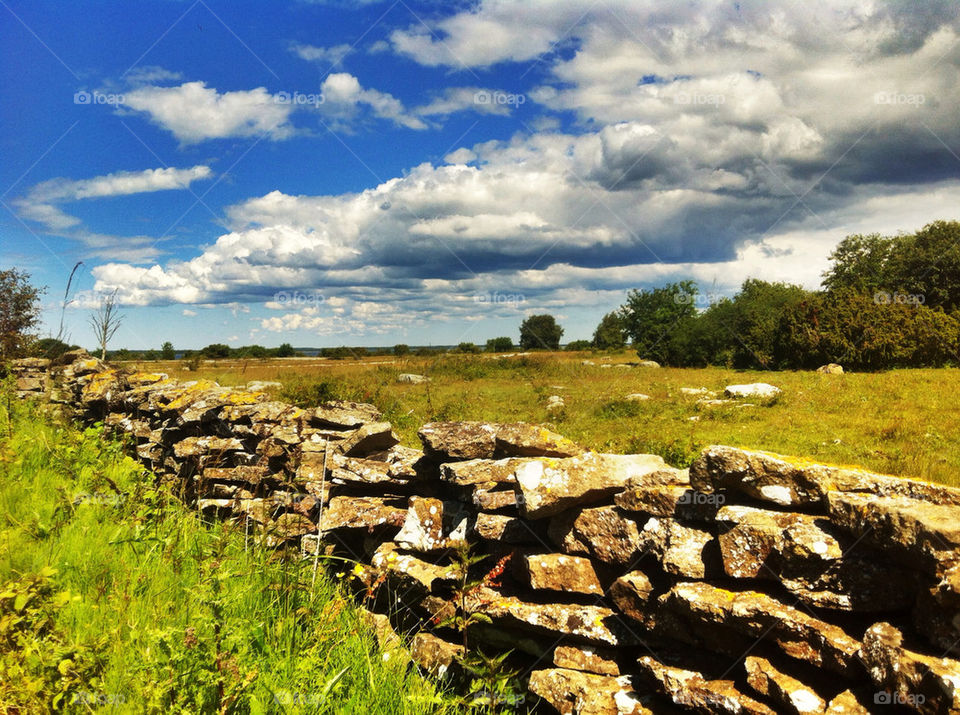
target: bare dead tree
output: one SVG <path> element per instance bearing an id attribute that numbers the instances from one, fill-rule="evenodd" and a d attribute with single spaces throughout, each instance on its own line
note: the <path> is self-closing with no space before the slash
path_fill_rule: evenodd
<path id="1" fill-rule="evenodd" d="M 107 345 L 121 325 L 124 317 L 119 311 L 116 301 L 118 289 L 109 295 L 102 297 L 100 307 L 91 314 L 89 321 L 99 342 L 101 350 L 101 360 L 105 360 Z"/>

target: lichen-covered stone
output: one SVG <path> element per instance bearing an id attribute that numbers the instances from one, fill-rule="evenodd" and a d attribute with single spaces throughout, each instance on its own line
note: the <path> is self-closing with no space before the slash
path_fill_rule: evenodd
<path id="1" fill-rule="evenodd" d="M 714 538 L 710 532 L 685 525 L 675 519 L 650 517 L 639 532 L 639 538 L 643 549 L 656 557 L 665 571 L 679 577 L 697 579 L 718 575 L 719 565 L 716 559 L 711 557 L 708 549 Z"/>
<path id="2" fill-rule="evenodd" d="M 401 441 L 389 423 L 383 422 L 365 424 L 353 431 L 343 440 L 335 444 L 341 454 L 351 457 L 363 457 L 372 453 L 388 449 Z"/>
<path id="3" fill-rule="evenodd" d="M 409 501 L 406 517 L 400 531 L 395 535 L 394 540 L 403 548 L 416 551 L 427 552 L 456 547 L 465 543 L 468 524 L 467 516 L 459 503 L 432 498 L 412 496 Z"/>
<path id="4" fill-rule="evenodd" d="M 553 663 L 558 667 L 603 675 L 616 676 L 621 676 L 620 668 L 616 661 L 616 652 L 608 649 L 585 646 L 558 645 L 554 650 L 553 657 Z"/>
<path id="5" fill-rule="evenodd" d="M 626 485 L 627 481 L 660 471 L 666 466 L 662 458 L 655 455 L 614 455 L 587 453 L 579 456 L 563 459 L 541 459 L 525 462 L 516 468 L 516 480 L 522 498 L 521 508 L 526 518 L 537 519 L 552 516 L 573 507 L 592 504 L 612 496 Z"/>
<path id="6" fill-rule="evenodd" d="M 410 646 L 410 653 L 413 660 L 416 664 L 434 678 L 441 679 L 461 670 L 458 659 L 463 655 L 464 650 L 462 645 L 448 642 L 430 633 L 420 632 L 413 636 Z"/>
<path id="7" fill-rule="evenodd" d="M 788 605 L 764 593 L 755 591 L 730 591 L 702 582 L 678 584 L 660 598 L 662 607 L 685 620 L 697 636 L 721 645 L 726 634 L 739 634 L 754 639 L 761 639 L 786 655 L 848 677 L 856 677 L 860 665 L 858 659 L 859 642 L 839 627 L 815 617 L 804 611 Z M 686 637 L 685 633 L 671 633 L 681 638 Z"/>
<path id="8" fill-rule="evenodd" d="M 313 426 L 330 428 L 337 430 L 352 430 L 366 424 L 379 422 L 382 418 L 382 414 L 374 405 L 345 401 L 331 401 L 306 412 L 303 419 Z"/>
<path id="9" fill-rule="evenodd" d="M 796 715 L 806 715 L 821 714 L 826 710 L 827 704 L 812 688 L 778 669 L 769 660 L 756 656 L 747 656 L 744 661 L 748 685 L 761 695 L 775 701 L 782 711 Z"/>
<path id="10" fill-rule="evenodd" d="M 907 566 L 920 569 L 933 576 L 940 577 L 956 562 L 960 553 L 960 506 L 948 504 L 935 504 L 905 497 L 877 497 L 859 494 L 832 492 L 828 494 L 829 511 L 832 522 L 867 543 L 875 546 Z"/>
<path id="11" fill-rule="evenodd" d="M 566 457 L 581 453 L 582 449 L 569 440 L 541 426 L 524 423 L 440 422 L 425 424 L 418 432 L 426 453 L 430 458 L 443 462 L 479 459 L 498 459 L 506 457 L 531 457 L 535 456 Z"/>
<path id="12" fill-rule="evenodd" d="M 524 520 L 517 517 L 479 512 L 473 525 L 473 534 L 479 538 L 494 542 L 498 542 L 510 544 L 530 544 L 542 542 L 542 538 L 537 529 Z"/>
<path id="13" fill-rule="evenodd" d="M 603 590 L 592 563 L 589 559 L 563 554 L 551 554 L 523 554 L 520 558 L 520 564 L 528 584 L 535 590 L 578 593 L 592 595 L 601 595 Z"/>
<path id="14" fill-rule="evenodd" d="M 530 676 L 528 688 L 530 692 L 546 701 L 561 715 L 647 715 L 654 712 L 646 707 L 632 687 L 628 678 L 594 674 L 563 668 L 536 670 Z"/>
<path id="15" fill-rule="evenodd" d="M 811 461 L 767 452 L 746 450 L 723 446 L 709 446 L 690 467 L 690 481 L 693 488 L 706 493 L 721 489 L 737 491 L 759 500 L 785 506 L 816 506 L 825 507 L 827 494 L 833 492 L 859 493 L 880 496 L 903 496 L 939 504 L 960 505 L 960 489 L 952 488 L 915 480 L 876 474 L 864 470 L 816 464 Z"/>
<path id="16" fill-rule="evenodd" d="M 636 570 L 619 577 L 611 586 L 609 590 L 609 596 L 618 610 L 626 616 L 645 625 L 651 625 L 653 612 L 651 606 L 655 607 L 656 603 L 651 603 L 651 598 L 654 589 L 648 577 L 641 571 Z"/>
<path id="17" fill-rule="evenodd" d="M 400 528 L 406 518 L 407 510 L 405 505 L 401 500 L 378 497 L 363 497 L 337 496 L 330 499 L 322 515 L 322 528 L 324 533 L 341 529 L 363 529 L 370 532 L 383 528 Z"/>
<path id="18" fill-rule="evenodd" d="M 948 658 L 922 654 L 903 647 L 903 634 L 889 623 L 881 622 L 870 627 L 864 635 L 860 655 L 873 683 L 892 699 L 888 702 L 904 704 L 922 713 L 960 713 L 960 661 Z"/>
<path id="19" fill-rule="evenodd" d="M 598 507 L 583 510 L 578 513 L 573 511 L 553 518 L 549 524 L 548 533 L 551 540 L 566 553 L 590 556 L 604 563 L 623 566 L 635 563 L 643 553 L 637 522 L 615 507 Z"/>
<path id="20" fill-rule="evenodd" d="M 619 619 L 616 613 L 608 608 L 601 606 L 566 603 L 530 603 L 513 596 L 506 596 L 495 590 L 482 586 L 470 594 L 467 603 L 468 610 L 476 610 L 485 613 L 497 624 L 557 636 L 566 635 L 592 644 L 612 646 L 636 644 L 638 639 Z"/>
<path id="21" fill-rule="evenodd" d="M 680 707 L 704 713 L 728 713 L 732 715 L 777 715 L 774 710 L 740 692 L 732 680 L 709 680 L 701 673 L 690 670 L 663 664 L 651 656 L 643 656 L 638 660 L 638 665 L 645 680 L 650 683 Z"/>

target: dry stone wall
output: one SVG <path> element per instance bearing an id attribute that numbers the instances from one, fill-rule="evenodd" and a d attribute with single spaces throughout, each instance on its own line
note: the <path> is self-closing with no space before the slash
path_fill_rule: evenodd
<path id="1" fill-rule="evenodd" d="M 34 360 L 14 365 L 21 396 L 47 395 L 87 422 L 100 422 L 131 436 L 139 459 L 205 515 L 241 520 L 266 548 L 290 546 L 355 562 L 349 576 L 385 648 L 409 654 L 420 667 L 437 677 L 457 677 L 463 637 L 443 623 L 459 613 L 485 614 L 469 631 L 469 645 L 491 653 L 509 650 L 529 692 L 525 703 L 565 713 L 785 713 L 960 712 L 960 489 L 718 445 L 705 450 L 689 470 L 674 469 L 655 455 L 612 455 L 591 453 L 545 427 L 524 424 L 434 423 L 421 428 L 422 451 L 404 446 L 374 406 L 338 401 L 305 410 L 271 400 L 266 394 L 204 382 L 176 382 L 161 374 L 123 372 L 85 354 L 68 354 L 57 366 Z M 474 566 L 479 582 L 456 604 L 457 554 L 466 546 L 485 559 Z"/>

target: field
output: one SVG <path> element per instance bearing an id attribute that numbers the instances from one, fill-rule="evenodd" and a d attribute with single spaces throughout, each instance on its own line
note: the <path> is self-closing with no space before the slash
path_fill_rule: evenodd
<path id="1" fill-rule="evenodd" d="M 528 355 L 450 355 L 426 358 L 372 357 L 354 360 L 328 360 L 317 358 L 206 361 L 193 371 L 183 362 L 149 362 L 130 366 L 164 372 L 181 379 L 209 378 L 230 386 L 254 380 L 280 381 L 277 398 L 310 407 L 327 398 L 374 402 L 394 425 L 406 445 L 420 446 L 415 432 L 424 423 L 436 420 L 528 421 L 548 424 L 583 446 L 597 451 L 658 453 L 677 466 L 687 466 L 705 445 L 724 444 L 810 457 L 830 463 L 859 466 L 886 473 L 960 485 L 960 440 L 956 440 L 956 427 L 960 422 L 960 369 L 921 369 L 825 376 L 814 372 L 765 372 L 710 368 L 626 368 L 637 356 L 627 354 L 543 353 Z M 783 389 L 781 398 L 751 407 L 697 405 L 698 397 L 681 394 L 680 387 L 707 388 L 721 393 L 726 385 L 765 381 Z M 401 384 L 396 381 L 401 372 L 430 376 L 429 384 Z M 566 407 L 559 413 L 547 413 L 547 397 L 561 395 Z M 645 393 L 651 399 L 639 402 L 624 400 L 629 393 Z"/>

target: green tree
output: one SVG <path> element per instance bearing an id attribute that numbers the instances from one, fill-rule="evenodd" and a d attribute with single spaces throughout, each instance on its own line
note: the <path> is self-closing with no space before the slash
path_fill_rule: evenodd
<path id="1" fill-rule="evenodd" d="M 514 345 L 511 338 L 507 337 L 497 337 L 486 340 L 486 350 L 489 352 L 508 352 L 514 350 Z"/>
<path id="2" fill-rule="evenodd" d="M 558 350 L 564 330 L 557 323 L 554 317 L 548 314 L 539 314 L 530 316 L 523 321 L 520 327 L 520 347 L 524 350 L 539 349 Z"/>
<path id="3" fill-rule="evenodd" d="M 622 348 L 626 345 L 627 337 L 623 316 L 617 311 L 612 311 L 603 316 L 593 335 L 592 343 L 593 347 L 600 349 L 617 349 Z"/>
<path id="4" fill-rule="evenodd" d="M 780 282 L 774 283 L 748 278 L 732 301 L 732 321 L 729 332 L 733 366 L 739 368 L 769 369 L 774 367 L 776 345 L 781 320 L 786 310 L 807 298 L 809 293 L 801 287 Z"/>
<path id="5" fill-rule="evenodd" d="M 785 367 L 814 368 L 827 362 L 835 362 L 849 368 L 871 370 L 899 367 L 941 366 L 958 362 L 960 358 L 960 321 L 955 317 L 922 305 L 879 303 L 870 295 L 850 289 L 815 294 L 786 310 L 780 325 L 777 352 L 780 364 Z"/>
<path id="6" fill-rule="evenodd" d="M 569 342 L 569 343 L 564 346 L 564 351 L 579 351 L 588 350 L 593 347 L 592 341 L 582 339 Z"/>
<path id="7" fill-rule="evenodd" d="M 822 284 L 825 289 L 831 291 L 846 289 L 872 293 L 878 290 L 890 288 L 893 281 L 890 269 L 890 258 L 899 239 L 895 237 L 886 237 L 876 233 L 867 235 L 857 234 L 846 236 L 829 256 L 832 266 L 824 272 Z"/>
<path id="8" fill-rule="evenodd" d="M 480 352 L 480 348 L 472 342 L 460 342 L 456 350 L 456 351 L 460 353 L 469 353 L 471 354 Z"/>
<path id="9" fill-rule="evenodd" d="M 626 331 L 641 358 L 670 363 L 671 352 L 669 345 L 674 336 L 690 328 L 688 324 L 695 319 L 698 288 L 694 281 L 686 280 L 649 290 L 633 290 L 628 293 L 626 302 L 620 311 Z"/>
<path id="10" fill-rule="evenodd" d="M 40 296 L 46 291 L 32 286 L 29 281 L 29 274 L 14 268 L 0 272 L 0 361 L 16 358 L 24 354 L 28 346 L 35 337 L 29 333 L 37 324 L 40 314 Z"/>
<path id="11" fill-rule="evenodd" d="M 29 352 L 31 356 L 47 358 L 52 360 L 71 350 L 79 349 L 79 346 L 71 345 L 52 337 L 35 340 L 30 346 Z"/>
<path id="12" fill-rule="evenodd" d="M 276 357 L 292 357 L 297 355 L 296 351 L 290 343 L 283 343 L 277 348 L 275 353 Z"/>
<path id="13" fill-rule="evenodd" d="M 410 349 L 409 345 L 405 344 L 398 344 L 394 346 L 392 351 L 395 356 L 400 357 L 406 356 L 410 353 Z"/>
<path id="14" fill-rule="evenodd" d="M 927 225 L 913 235 L 898 237 L 889 259 L 891 279 L 889 289 L 912 296 L 918 296 L 923 305 L 933 308 L 939 307 L 948 313 L 960 310 L 960 221 L 936 221 Z"/>
<path id="15" fill-rule="evenodd" d="M 173 360 L 176 356 L 174 348 L 172 342 L 166 341 L 168 342 L 164 342 L 161 348 L 161 359 L 166 360 Z"/>
<path id="16" fill-rule="evenodd" d="M 200 355 L 207 359 L 220 359 L 229 357 L 231 353 L 231 350 L 229 346 L 225 344 L 210 344 L 200 350 Z"/>

